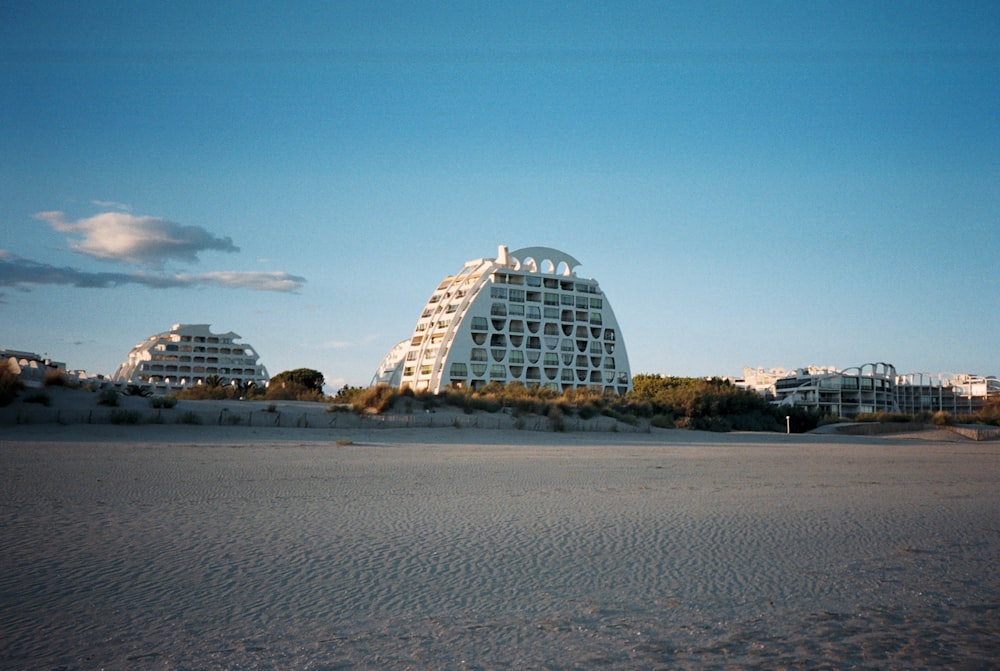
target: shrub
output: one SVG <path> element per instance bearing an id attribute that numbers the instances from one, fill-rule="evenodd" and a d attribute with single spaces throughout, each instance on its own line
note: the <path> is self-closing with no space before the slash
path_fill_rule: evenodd
<path id="1" fill-rule="evenodd" d="M 135 384 L 129 384 L 124 391 L 122 395 L 131 396 L 148 397 L 152 396 L 152 390 L 147 387 Z"/>
<path id="2" fill-rule="evenodd" d="M 675 420 L 673 414 L 656 414 L 651 419 L 651 425 L 658 428 L 671 429 L 675 427 Z"/>
<path id="3" fill-rule="evenodd" d="M 896 423 L 906 423 L 910 422 L 914 419 L 911 415 L 899 413 L 894 413 L 881 411 L 873 413 L 860 413 L 853 418 L 858 422 Z"/>
<path id="4" fill-rule="evenodd" d="M 51 369 L 46 371 L 43 377 L 43 386 L 47 388 L 50 387 L 58 387 L 67 386 L 67 380 L 60 371 Z"/>
<path id="5" fill-rule="evenodd" d="M 151 397 L 149 400 L 150 407 L 155 408 L 169 409 L 174 407 L 177 403 L 177 398 L 168 396 L 166 397 Z"/>
<path id="6" fill-rule="evenodd" d="M 8 405 L 15 399 L 19 391 L 23 390 L 24 386 L 21 380 L 4 367 L 0 369 L 0 407 Z"/>
<path id="7" fill-rule="evenodd" d="M 563 410 L 557 406 L 553 406 L 548 409 L 547 416 L 550 430 L 560 432 L 565 430 L 565 422 Z"/>
<path id="8" fill-rule="evenodd" d="M 47 406 L 51 406 L 51 397 L 46 393 L 42 391 L 35 391 L 23 398 L 25 403 L 35 403 Z"/>
<path id="9" fill-rule="evenodd" d="M 112 424 L 130 424 L 132 425 L 140 423 L 141 416 L 139 412 L 134 410 L 114 409 L 110 414 L 109 419 Z"/>
<path id="10" fill-rule="evenodd" d="M 119 394 L 117 390 L 113 389 L 106 389 L 101 392 L 98 402 L 98 404 L 110 407 L 114 407 L 118 405 L 118 400 Z"/>
<path id="11" fill-rule="evenodd" d="M 948 412 L 939 410 L 932 415 L 931 419 L 931 423 L 937 426 L 950 426 L 955 423 L 952 415 Z"/>
<path id="12" fill-rule="evenodd" d="M 200 416 L 190 410 L 182 415 L 178 418 L 178 423 L 193 425 L 198 425 L 202 424 L 202 420 Z"/>
<path id="13" fill-rule="evenodd" d="M 358 398 L 355 405 L 355 409 L 360 412 L 368 411 L 380 414 L 390 409 L 399 396 L 399 391 L 387 385 L 376 385 L 378 386 L 368 388 Z"/>
<path id="14" fill-rule="evenodd" d="M 358 397 L 364 393 L 365 388 L 359 387 L 355 387 L 345 384 L 334 396 L 332 400 L 334 403 L 343 404 L 352 404 L 356 401 Z"/>
<path id="15" fill-rule="evenodd" d="M 240 393 L 239 389 L 230 385 L 215 385 L 203 384 L 174 392 L 175 397 L 182 400 L 227 400 L 235 397 Z"/>

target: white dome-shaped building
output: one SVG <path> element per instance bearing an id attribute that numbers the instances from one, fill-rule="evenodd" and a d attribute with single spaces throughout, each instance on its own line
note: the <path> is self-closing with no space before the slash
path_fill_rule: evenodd
<path id="1" fill-rule="evenodd" d="M 153 335 L 133 347 L 124 363 L 119 365 L 112 379 L 115 382 L 153 387 L 157 391 L 164 392 L 201 385 L 210 377 L 220 378 L 223 384 L 244 385 L 248 383 L 265 387 L 269 379 L 266 368 L 259 362 L 259 356 L 248 344 L 236 342 L 241 337 L 234 332 L 212 333 L 208 324 L 174 324 L 170 331 Z"/>
<path id="2" fill-rule="evenodd" d="M 497 258 L 468 261 L 457 274 L 446 277 L 431 295 L 416 324 L 412 337 L 396 345 L 380 364 L 372 383 L 437 393 L 448 387 L 477 389 L 491 382 L 544 386 L 561 391 L 584 387 L 623 394 L 631 389 L 631 376 L 624 340 L 611 306 L 595 280 L 577 277 L 575 269 L 581 263 L 562 251 L 545 247 L 524 248 L 511 252 L 501 245 Z"/>

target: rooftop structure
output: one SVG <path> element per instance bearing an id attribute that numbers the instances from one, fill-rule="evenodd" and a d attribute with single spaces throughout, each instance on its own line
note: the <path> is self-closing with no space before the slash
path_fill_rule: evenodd
<path id="1" fill-rule="evenodd" d="M 622 333 L 609 303 L 595 279 L 579 278 L 574 270 L 581 263 L 562 251 L 544 247 L 531 247 L 510 252 L 500 245 L 497 257 L 469 260 L 457 274 L 445 277 L 429 298 L 409 338 L 397 344 L 381 362 L 372 383 L 437 393 L 448 387 L 478 389 L 491 382 L 544 386 L 560 391 L 578 388 L 590 388 L 623 394 L 631 389 L 631 374 Z"/>
<path id="2" fill-rule="evenodd" d="M 115 382 L 153 387 L 156 391 L 163 392 L 197 386 L 213 380 L 232 385 L 266 385 L 269 377 L 265 367 L 259 363 L 259 356 L 248 344 L 236 342 L 241 337 L 234 332 L 212 333 L 208 324 L 174 324 L 170 331 L 153 335 L 133 347 L 124 363 L 119 365 L 112 379 Z"/>
<path id="3" fill-rule="evenodd" d="M 0 348 L 0 366 L 10 374 L 17 377 L 28 387 L 42 387 L 47 374 L 63 375 L 67 373 L 65 363 L 51 360 L 33 352 L 7 349 Z"/>

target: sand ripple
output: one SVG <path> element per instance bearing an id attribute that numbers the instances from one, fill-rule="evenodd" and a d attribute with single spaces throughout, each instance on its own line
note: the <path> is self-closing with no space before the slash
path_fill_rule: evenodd
<path id="1" fill-rule="evenodd" d="M 1000 529 L 995 494 L 1000 472 L 994 448 L 980 447 L 960 457 L 927 444 L 909 451 L 835 447 L 604 447 L 250 446 L 244 447 L 28 445 L 2 445 L 0 613 L 0 666 L 7 668 L 123 669 L 434 668 L 867 668 L 935 666 L 988 669 L 1000 644 Z"/>

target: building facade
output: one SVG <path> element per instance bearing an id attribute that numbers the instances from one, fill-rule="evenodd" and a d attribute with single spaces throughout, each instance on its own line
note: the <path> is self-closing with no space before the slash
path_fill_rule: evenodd
<path id="1" fill-rule="evenodd" d="M 387 384 L 396 387 L 437 393 L 449 387 L 478 389 L 492 382 L 547 387 L 558 391 L 587 388 L 624 394 L 631 389 L 631 375 L 624 340 L 610 303 L 594 279 L 579 278 L 574 270 L 581 263 L 562 251 L 544 247 L 525 248 L 510 252 L 502 245 L 496 257 L 468 261 L 457 274 L 445 277 L 428 299 L 409 338 L 396 345 L 384 358 L 373 378 L 373 384 Z"/>
<path id="2" fill-rule="evenodd" d="M 1000 400 L 1000 382 L 997 378 L 966 374 L 954 375 L 909 374 L 898 375 L 890 363 L 869 363 L 842 371 L 835 368 L 810 367 L 789 371 L 779 368 L 769 370 L 744 368 L 744 378 L 737 383 L 770 398 L 779 406 L 803 407 L 830 416 L 851 417 L 861 413 L 896 412 L 911 414 L 944 411 L 954 414 L 974 414 L 991 401 Z"/>
<path id="3" fill-rule="evenodd" d="M 955 414 L 974 414 L 984 407 L 988 402 L 1000 400 L 1000 378 L 966 374 L 942 374 L 916 373 L 903 375 L 897 378 L 897 400 L 901 411 L 912 414 L 943 411 Z"/>
<path id="4" fill-rule="evenodd" d="M 269 378 L 266 368 L 259 362 L 259 355 L 247 344 L 237 342 L 240 336 L 234 332 L 212 333 L 208 324 L 176 324 L 168 331 L 154 335 L 134 346 L 123 363 L 119 365 L 112 379 L 113 382 L 139 385 L 163 392 L 202 385 L 211 378 L 227 385 L 250 385 L 266 386 Z"/>

